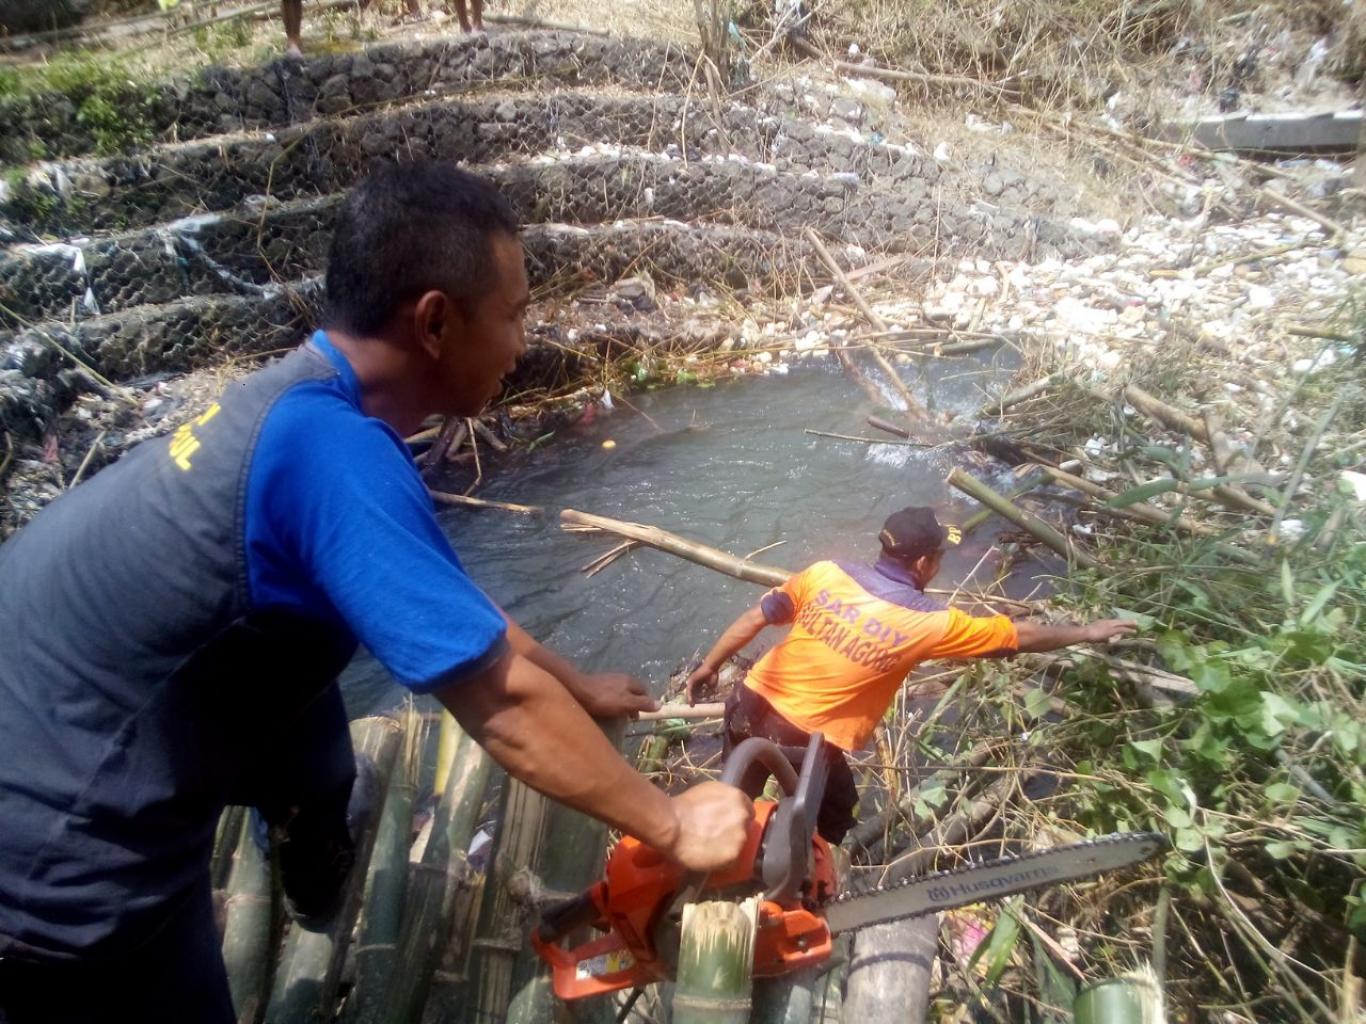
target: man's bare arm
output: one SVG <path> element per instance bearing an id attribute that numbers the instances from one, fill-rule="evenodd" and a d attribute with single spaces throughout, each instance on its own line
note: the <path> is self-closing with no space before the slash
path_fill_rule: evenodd
<path id="1" fill-rule="evenodd" d="M 1111 639 L 1131 634 L 1136 630 L 1136 625 L 1128 620 L 1098 620 L 1084 625 L 1053 625 L 1036 623 L 1030 620 L 1015 621 L 1018 640 L 1017 651 L 1027 653 L 1047 652 L 1082 642 L 1103 643 Z"/>
<path id="2" fill-rule="evenodd" d="M 584 673 L 567 660 L 538 642 L 504 613 L 510 648 L 560 681 L 591 716 L 605 718 L 635 715 L 640 712 L 655 710 L 659 705 L 650 695 L 644 683 L 625 673 Z"/>
<path id="3" fill-rule="evenodd" d="M 436 696 L 452 713 L 465 731 L 514 777 L 551 798 L 590 815 L 646 843 L 690 870 L 712 870 L 732 863 L 741 850 L 754 806 L 738 789 L 718 783 L 703 783 L 672 799 L 628 766 L 577 701 L 553 675 L 513 649 L 485 672 L 438 690 Z"/>
<path id="4" fill-rule="evenodd" d="M 698 696 L 709 692 L 715 685 L 718 671 L 727 660 L 754 640 L 769 623 L 761 606 L 755 606 L 738 617 L 723 633 L 703 659 L 699 667 L 690 674 L 686 684 L 686 696 L 689 704 L 695 704 Z"/>

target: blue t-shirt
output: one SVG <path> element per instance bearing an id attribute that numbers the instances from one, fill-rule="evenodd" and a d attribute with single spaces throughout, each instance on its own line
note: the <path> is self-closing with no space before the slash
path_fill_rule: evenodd
<path id="1" fill-rule="evenodd" d="M 251 601 L 256 610 L 279 609 L 346 626 L 399 682 L 416 692 L 426 692 L 485 670 L 507 651 L 506 623 L 500 611 L 469 578 L 435 518 L 432 501 L 404 441 L 386 423 L 364 414 L 356 372 L 321 330 L 309 342 L 338 369 L 336 377 L 297 384 L 279 398 L 263 422 L 249 470 L 245 515 L 246 556 Z"/>

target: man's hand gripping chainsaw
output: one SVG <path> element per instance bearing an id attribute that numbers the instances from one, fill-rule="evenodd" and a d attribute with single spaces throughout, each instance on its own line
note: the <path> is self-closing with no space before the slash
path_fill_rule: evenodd
<path id="1" fill-rule="evenodd" d="M 827 773 L 821 734 L 815 734 L 805 751 L 800 777 L 777 744 L 754 737 L 738 745 L 727 760 L 721 781 L 738 786 L 756 765 L 776 779 L 785 796 L 778 801 L 756 800 L 756 813 L 740 858 L 730 868 L 704 875 L 688 873 L 630 836 L 618 843 L 609 856 L 605 878 L 579 896 L 549 908 L 532 934 L 533 947 L 552 968 L 554 992 L 562 999 L 571 1000 L 671 979 L 676 967 L 683 906 L 700 898 L 741 900 L 761 893 L 754 946 L 754 977 L 773 977 L 821 962 L 831 955 L 833 935 L 873 924 L 928 913 L 1092 875 L 1154 856 L 1166 848 L 1165 837 L 1152 833 L 1120 834 L 1018 856 L 983 862 L 862 892 L 840 894 L 830 845 L 814 831 Z M 570 933 L 590 925 L 606 933 L 568 950 L 556 944 Z"/>

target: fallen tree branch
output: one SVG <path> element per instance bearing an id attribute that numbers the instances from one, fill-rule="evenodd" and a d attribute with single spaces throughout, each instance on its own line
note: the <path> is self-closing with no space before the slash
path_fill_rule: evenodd
<path id="1" fill-rule="evenodd" d="M 874 311 L 838 264 L 812 228 L 807 227 L 804 232 L 805 237 L 846 295 L 852 300 L 868 321 L 877 331 L 884 332 L 889 330 L 887 323 Z M 927 418 L 928 414 L 911 393 L 904 382 L 882 353 L 875 346 L 866 346 L 875 361 L 905 402 L 908 414 L 921 418 Z"/>
<path id="2" fill-rule="evenodd" d="M 563 526 L 585 527 L 617 534 L 745 581 L 772 586 L 779 586 L 790 577 L 793 573 L 741 559 L 724 552 L 686 539 L 657 527 L 613 519 L 565 508 L 560 514 Z"/>
<path id="3" fill-rule="evenodd" d="M 1209 435 L 1205 424 L 1179 409 L 1162 401 L 1136 385 L 1130 383 L 1123 391 L 1124 397 L 1134 408 L 1147 417 L 1175 431 L 1186 434 L 1204 443 L 1209 443 Z"/>
<path id="4" fill-rule="evenodd" d="M 469 496 L 429 490 L 431 496 L 435 502 L 445 505 L 486 509 L 496 509 L 521 514 L 531 515 L 544 513 L 544 508 L 537 506 L 531 506 L 505 502 L 482 499 Z"/>

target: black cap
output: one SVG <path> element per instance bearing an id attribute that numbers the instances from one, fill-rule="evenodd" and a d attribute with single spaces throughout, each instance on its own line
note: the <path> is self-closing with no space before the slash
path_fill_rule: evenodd
<path id="1" fill-rule="evenodd" d="M 914 558 L 935 553 L 950 545 L 957 545 L 961 539 L 961 532 L 957 527 L 945 526 L 939 523 L 932 508 L 911 506 L 898 511 L 887 518 L 879 537 L 884 552 L 900 557 Z"/>

